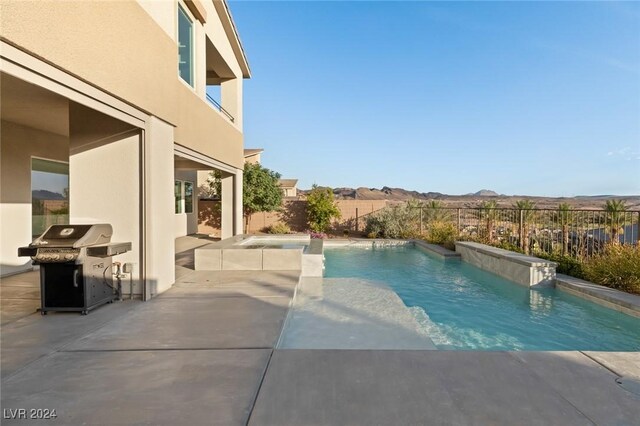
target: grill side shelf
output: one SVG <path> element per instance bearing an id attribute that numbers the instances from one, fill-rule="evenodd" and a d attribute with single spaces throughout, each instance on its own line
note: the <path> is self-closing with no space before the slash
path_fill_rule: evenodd
<path id="1" fill-rule="evenodd" d="M 21 247 L 19 248 L 18 249 L 18 256 L 21 257 L 31 257 L 36 256 L 37 252 L 37 248 L 33 247 Z"/>
<path id="2" fill-rule="evenodd" d="M 131 242 L 123 242 L 121 243 L 113 243 L 98 245 L 91 246 L 87 247 L 87 256 L 96 257 L 109 257 L 113 256 L 127 252 L 131 250 L 132 246 Z"/>

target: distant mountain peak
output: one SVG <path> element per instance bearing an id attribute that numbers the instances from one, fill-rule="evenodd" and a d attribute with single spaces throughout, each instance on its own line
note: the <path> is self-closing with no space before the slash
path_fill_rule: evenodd
<path id="1" fill-rule="evenodd" d="M 49 200 L 64 200 L 65 198 L 62 194 L 54 192 L 47 190 L 32 190 L 32 198 L 34 199 Z"/>
<path id="2" fill-rule="evenodd" d="M 478 191 L 472 195 L 479 196 L 497 196 L 501 195 L 494 191 L 485 189 L 480 189 L 482 190 Z"/>

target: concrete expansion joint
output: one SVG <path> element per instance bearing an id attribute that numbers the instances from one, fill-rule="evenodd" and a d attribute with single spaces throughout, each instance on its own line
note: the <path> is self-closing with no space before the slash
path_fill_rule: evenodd
<path id="1" fill-rule="evenodd" d="M 578 351 L 582 354 L 594 362 L 612 373 L 618 377 L 619 378 L 624 376 L 607 365 L 595 358 L 591 356 L 587 353 L 583 351 Z"/>
<path id="2" fill-rule="evenodd" d="M 598 425 L 598 423 L 592 419 L 592 418 L 577 407 L 573 402 L 568 399 L 557 390 L 554 385 L 546 380 L 538 373 L 532 368 L 528 367 L 527 362 L 523 359 L 517 356 L 511 352 L 507 352 L 508 355 L 514 358 L 522 364 L 527 367 L 528 371 L 537 378 L 541 381 L 547 384 L 552 393 L 564 401 L 572 407 L 593 425 Z M 578 352 L 582 353 L 581 351 Z"/>
<path id="3" fill-rule="evenodd" d="M 271 348 L 268 359 L 261 376 L 259 384 L 253 397 L 250 406 L 251 407 L 246 421 L 245 426 L 248 426 L 251 420 L 254 410 L 256 402 L 262 388 L 269 367 L 275 350 Z"/>

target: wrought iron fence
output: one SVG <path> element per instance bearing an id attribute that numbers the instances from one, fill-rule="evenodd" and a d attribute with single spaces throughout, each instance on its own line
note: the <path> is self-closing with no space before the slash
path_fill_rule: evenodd
<path id="1" fill-rule="evenodd" d="M 474 240 L 530 254 L 553 254 L 564 255 L 580 259 L 588 257 L 601 251 L 608 243 L 637 245 L 640 241 L 640 211 L 623 211 L 613 212 L 602 210 L 559 209 L 475 208 L 425 207 L 406 207 L 417 210 L 419 214 L 409 215 L 417 222 L 412 225 L 419 235 L 428 238 L 431 230 L 435 225 L 451 224 L 456 231 L 455 240 Z"/>

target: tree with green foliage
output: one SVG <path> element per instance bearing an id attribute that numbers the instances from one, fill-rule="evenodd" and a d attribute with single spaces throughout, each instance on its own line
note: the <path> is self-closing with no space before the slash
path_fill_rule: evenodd
<path id="1" fill-rule="evenodd" d="M 529 225 L 535 221 L 536 215 L 535 207 L 536 207 L 535 203 L 530 200 L 525 199 L 516 201 L 513 206 L 518 212 L 519 216 L 518 219 L 521 229 L 520 239 L 521 247 L 524 250 L 525 254 L 530 254 L 530 244 Z"/>
<path id="2" fill-rule="evenodd" d="M 606 213 L 606 222 L 609 227 L 609 232 L 611 236 L 610 240 L 612 244 L 619 244 L 619 234 L 623 232 L 623 228 L 626 223 L 626 206 L 624 200 L 619 200 L 614 199 L 610 200 L 607 200 L 603 207 Z"/>
<path id="3" fill-rule="evenodd" d="M 220 170 L 215 170 L 210 172 L 205 184 L 201 185 L 200 189 L 201 191 L 201 196 L 214 199 L 221 199 L 222 187 L 222 174 Z"/>
<path id="4" fill-rule="evenodd" d="M 264 167 L 259 164 L 246 163 L 244 167 L 243 184 L 243 211 L 245 219 L 246 231 L 249 227 L 251 214 L 258 212 L 265 212 L 276 211 L 280 209 L 282 205 L 283 194 L 278 181 L 281 175 Z"/>
<path id="5" fill-rule="evenodd" d="M 307 196 L 307 214 L 309 226 L 313 231 L 320 232 L 326 232 L 333 218 L 337 219 L 341 217 L 340 211 L 334 200 L 334 195 L 332 189 L 327 187 L 320 187 L 314 184 L 311 191 Z"/>

